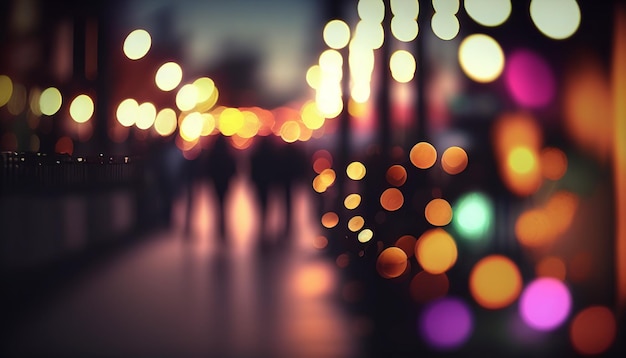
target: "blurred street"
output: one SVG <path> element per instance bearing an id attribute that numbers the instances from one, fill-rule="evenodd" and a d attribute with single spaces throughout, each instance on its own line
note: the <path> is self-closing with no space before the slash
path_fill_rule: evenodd
<path id="1" fill-rule="evenodd" d="M 257 224 L 255 219 L 243 223 L 232 216 L 228 226 L 232 231 L 232 241 L 223 247 L 214 239 L 213 208 L 206 188 L 201 186 L 193 223 L 193 236 L 183 236 L 181 214 L 172 229 L 159 231 L 108 258 L 96 267 L 92 267 L 77 280 L 33 307 L 21 307 L 28 310 L 10 331 L 3 335 L 2 356 L 128 357 L 359 357 L 355 323 L 342 307 L 339 294 L 340 278 L 334 264 L 310 245 L 314 232 L 307 191 L 299 190 L 296 207 L 298 227 L 294 228 L 293 243 L 287 247 L 272 247 L 259 252 L 255 244 Z M 240 178 L 235 184 L 227 205 L 230 212 L 253 218 L 253 203 L 245 199 L 250 185 Z M 275 204 L 275 220 L 280 221 L 280 207 Z M 184 196 L 174 211 L 184 210 Z"/>

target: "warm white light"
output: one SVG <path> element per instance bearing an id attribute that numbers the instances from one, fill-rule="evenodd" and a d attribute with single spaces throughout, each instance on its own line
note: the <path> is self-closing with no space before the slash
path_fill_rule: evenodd
<path id="1" fill-rule="evenodd" d="M 76 97 L 70 104 L 70 115 L 73 120 L 78 123 L 84 123 L 88 121 L 92 116 L 94 112 L 94 104 L 92 99 L 88 95 L 82 94 Z"/>
<path id="2" fill-rule="evenodd" d="M 462 69 L 467 76 L 476 81 L 485 83 L 493 81 L 501 75 L 505 64 L 505 59 L 504 54 L 499 44 L 492 37 L 482 34 L 473 34 L 464 39 L 460 45 L 458 58 Z"/>
<path id="3" fill-rule="evenodd" d="M 126 38 L 123 45 L 123 52 L 129 59 L 133 60 L 137 60 L 145 56 L 149 50 L 151 46 L 151 38 L 149 33 L 145 30 L 141 29 L 138 29 L 131 32 Z"/>
<path id="4" fill-rule="evenodd" d="M 325 42 L 330 48 L 335 49 L 340 49 L 345 47 L 348 43 L 350 39 L 350 30 L 348 25 L 344 21 L 335 19 L 328 22 L 324 28 L 323 33 L 323 38 Z"/>
<path id="5" fill-rule="evenodd" d="M 566 39 L 575 33 L 579 26 L 581 21 L 581 12 L 578 3 L 574 0 L 532 0 L 530 4 L 530 12 L 531 18 L 538 29 L 545 35 L 554 39 Z"/>
<path id="6" fill-rule="evenodd" d="M 182 68 L 177 63 L 173 62 L 168 62 L 159 67 L 156 73 L 155 78 L 155 82 L 158 88 L 164 91 L 170 91 L 174 89 L 179 85 L 182 80 Z"/>
<path id="7" fill-rule="evenodd" d="M 464 7 L 467 13 L 473 20 L 482 25 L 492 27 L 499 26 L 507 20 L 511 13 L 512 7 L 511 0 L 464 0 Z"/>

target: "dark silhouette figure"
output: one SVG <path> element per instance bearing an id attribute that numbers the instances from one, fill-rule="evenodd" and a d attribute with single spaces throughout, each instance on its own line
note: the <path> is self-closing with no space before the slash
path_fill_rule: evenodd
<path id="1" fill-rule="evenodd" d="M 283 192 L 283 200 L 285 212 L 285 223 L 280 238 L 284 244 L 288 244 L 287 240 L 290 236 L 294 218 L 293 211 L 294 192 L 298 185 L 305 177 L 309 166 L 308 159 L 299 143 L 286 143 L 279 140 L 276 159 L 278 163 L 277 178 L 278 179 L 276 183 Z"/>
<path id="2" fill-rule="evenodd" d="M 209 150 L 205 163 L 205 171 L 208 179 L 212 181 L 215 192 L 217 198 L 218 212 L 217 211 L 220 239 L 223 243 L 227 241 L 225 209 L 225 200 L 230 187 L 231 181 L 237 172 L 237 165 L 236 158 L 230 146 L 226 141 L 225 137 L 221 135 L 217 135 L 215 141 Z"/>
<path id="3" fill-rule="evenodd" d="M 252 182 L 255 187 L 255 191 L 259 208 L 260 235 L 259 242 L 261 246 L 268 243 L 269 239 L 267 230 L 269 200 L 270 196 L 270 192 L 276 184 L 278 166 L 274 145 L 271 137 L 267 136 L 258 137 L 258 141 L 255 146 L 254 151 L 250 157 L 250 174 Z"/>

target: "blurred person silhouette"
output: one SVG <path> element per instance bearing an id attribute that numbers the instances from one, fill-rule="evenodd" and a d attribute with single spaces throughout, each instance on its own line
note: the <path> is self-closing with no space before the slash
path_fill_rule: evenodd
<path id="1" fill-rule="evenodd" d="M 226 197 L 230 188 L 232 180 L 237 173 L 237 160 L 230 146 L 223 135 L 217 134 L 215 139 L 207 154 L 206 159 L 201 162 L 205 169 L 206 179 L 212 181 L 217 200 L 217 213 L 216 211 L 220 239 L 223 244 L 227 242 L 226 220 L 225 203 Z"/>
<path id="2" fill-rule="evenodd" d="M 299 184 L 304 180 L 308 167 L 308 159 L 301 145 L 297 142 L 289 143 L 279 140 L 276 152 L 277 154 L 276 159 L 278 167 L 277 174 L 277 184 L 282 191 L 282 195 L 285 213 L 285 218 L 284 225 L 280 234 L 279 239 L 281 243 L 287 245 L 291 243 L 292 228 L 295 220 L 294 213 L 294 194 Z"/>
<path id="3" fill-rule="evenodd" d="M 270 196 L 270 192 L 276 185 L 278 166 L 274 145 L 270 136 L 260 136 L 250 157 L 250 175 L 252 183 L 254 186 L 259 209 L 259 231 L 260 235 L 258 243 L 260 247 L 266 246 L 270 240 L 268 232 L 268 209 Z"/>
<path id="4" fill-rule="evenodd" d="M 185 161 L 182 167 L 183 183 L 186 190 L 186 205 L 184 229 L 184 236 L 191 239 L 192 229 L 193 210 L 196 203 L 198 186 L 197 185 L 200 180 L 205 180 L 207 176 L 206 170 L 202 168 L 208 168 L 208 153 L 205 151 L 201 151 L 197 156 L 185 159 Z"/>

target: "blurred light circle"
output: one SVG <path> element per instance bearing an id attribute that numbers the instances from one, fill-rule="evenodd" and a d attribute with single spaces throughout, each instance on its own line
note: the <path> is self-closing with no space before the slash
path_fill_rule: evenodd
<path id="1" fill-rule="evenodd" d="M 351 210 L 355 209 L 360 205 L 361 201 L 361 196 L 358 194 L 354 193 L 346 196 L 344 200 L 344 204 L 345 208 Z"/>
<path id="2" fill-rule="evenodd" d="M 498 309 L 506 307 L 513 303 L 519 296 L 522 286 L 522 278 L 519 270 L 515 263 L 507 257 L 500 255 L 491 255 L 480 260 L 472 269 L 470 273 L 469 286 L 471 295 L 477 303 L 483 307 L 490 309 Z"/>
<path id="3" fill-rule="evenodd" d="M 336 226 L 339 222 L 339 218 L 337 214 L 334 212 L 326 212 L 326 213 L 322 215 L 321 222 L 324 227 L 328 228 L 332 228 Z"/>
<path id="4" fill-rule="evenodd" d="M 386 179 L 389 184 L 393 186 L 400 187 L 406 182 L 407 178 L 407 173 L 405 168 L 401 165 L 393 165 L 386 171 Z"/>
<path id="5" fill-rule="evenodd" d="M 335 19 L 328 22 L 325 26 L 323 30 L 323 38 L 325 42 L 330 48 L 335 49 L 340 49 L 346 47 L 350 39 L 350 29 L 348 25 L 342 20 Z"/>
<path id="6" fill-rule="evenodd" d="M 388 211 L 395 211 L 401 208 L 404 202 L 404 198 L 402 193 L 399 189 L 395 188 L 388 188 L 381 194 L 380 199 L 380 203 L 383 208 Z"/>
<path id="7" fill-rule="evenodd" d="M 244 114 L 237 108 L 226 108 L 220 113 L 218 123 L 218 128 L 221 133 L 225 136 L 232 136 L 240 130 L 243 126 L 245 122 Z"/>
<path id="8" fill-rule="evenodd" d="M 464 0 L 464 6 L 467 13 L 473 20 L 482 25 L 492 27 L 499 26 L 507 20 L 511 13 L 512 7 L 511 0 Z"/>
<path id="9" fill-rule="evenodd" d="M 449 14 L 437 12 L 433 16 L 431 22 L 431 27 L 435 35 L 441 39 L 446 41 L 454 39 L 458 34 L 460 29 L 460 25 L 457 17 L 453 14 Z"/>
<path id="10" fill-rule="evenodd" d="M 84 123 L 88 121 L 93 115 L 94 111 L 94 105 L 93 101 L 89 96 L 85 94 L 81 94 L 74 98 L 70 105 L 70 115 L 73 120 L 78 123 Z"/>
<path id="11" fill-rule="evenodd" d="M 478 192 L 470 192 L 460 197 L 454 207 L 454 215 L 452 221 L 453 226 L 462 237 L 472 240 L 484 238 L 491 228 L 494 217 L 494 211 L 492 202 L 485 194 Z"/>
<path id="12" fill-rule="evenodd" d="M 419 142 L 413 146 L 409 154 L 411 163 L 416 167 L 422 169 L 427 169 L 433 166 L 437 158 L 437 154 L 436 150 L 433 145 L 427 142 Z"/>
<path id="13" fill-rule="evenodd" d="M 468 156 L 464 149 L 457 146 L 453 146 L 446 149 L 442 155 L 441 162 L 443 170 L 447 173 L 451 175 L 455 175 L 460 173 L 465 170 L 468 164 Z"/>
<path id="14" fill-rule="evenodd" d="M 412 80 L 414 76 L 416 68 L 416 61 L 413 55 L 409 52 L 405 50 L 397 50 L 391 54 L 389 65 L 391 73 L 393 78 L 397 81 L 401 83 L 406 83 Z"/>
<path id="15" fill-rule="evenodd" d="M 356 162 L 352 162 L 347 166 L 346 171 L 348 177 L 353 180 L 362 180 L 366 173 L 366 168 L 361 162 L 355 161 Z"/>
<path id="16" fill-rule="evenodd" d="M 193 112 L 183 116 L 180 126 L 180 135 L 185 141 L 189 142 L 193 142 L 197 140 L 201 135 L 202 130 L 203 126 L 203 118 L 199 112 Z"/>
<path id="17" fill-rule="evenodd" d="M 164 108 L 158 113 L 155 119 L 154 127 L 157 133 L 162 136 L 168 136 L 172 134 L 176 130 L 177 124 L 177 119 L 176 114 L 174 110 L 170 108 Z"/>
<path id="18" fill-rule="evenodd" d="M 374 22 L 381 23 L 385 15 L 385 6 L 382 0 L 359 0 L 357 4 L 357 12 L 360 19 Z"/>
<path id="19" fill-rule="evenodd" d="M 365 243 L 369 241 L 373 238 L 373 231 L 370 229 L 363 229 L 357 236 L 357 240 L 362 243 Z"/>
<path id="20" fill-rule="evenodd" d="M 555 181 L 560 179 L 564 176 L 567 171 L 568 163 L 567 157 L 563 151 L 558 148 L 551 147 L 547 147 L 542 150 L 540 154 L 541 170 L 543 177 Z"/>
<path id="21" fill-rule="evenodd" d="M 570 339 L 575 350 L 579 353 L 585 355 L 594 355 L 601 354 L 608 350 L 615 340 L 617 333 L 617 325 L 614 313 L 608 308 L 604 306 L 591 306 L 584 309 L 577 314 L 571 322 L 569 331 Z"/>
<path id="22" fill-rule="evenodd" d="M 461 43 L 459 47 L 458 57 L 461 68 L 468 77 L 477 82 L 485 83 L 492 82 L 500 76 L 504 68 L 505 62 L 504 54 L 498 42 L 488 35 L 482 34 L 473 34 L 465 38 Z"/>
<path id="23" fill-rule="evenodd" d="M 424 309 L 419 318 L 419 330 L 425 342 L 433 348 L 440 350 L 453 350 L 458 348 L 467 342 L 471 335 L 473 327 L 473 318 L 470 310 L 466 303 L 460 299 L 451 297 L 439 299 L 428 304 Z"/>
<path id="24" fill-rule="evenodd" d="M 177 106 L 179 110 L 184 111 L 189 111 L 193 109 L 196 105 L 198 98 L 198 88 L 192 84 L 187 84 L 182 86 L 177 93 L 175 101 Z"/>
<path id="25" fill-rule="evenodd" d="M 419 29 L 417 21 L 412 18 L 394 16 L 391 21 L 391 31 L 393 36 L 398 40 L 404 42 L 411 42 L 417 37 Z"/>
<path id="26" fill-rule="evenodd" d="M 409 258 L 414 256 L 415 249 L 415 245 L 417 240 L 414 236 L 410 235 L 403 235 L 395 242 L 395 246 L 401 249 L 406 253 Z"/>
<path id="27" fill-rule="evenodd" d="M 3 106 L 8 103 L 12 96 L 13 90 L 13 83 L 9 76 L 4 75 L 0 75 L 0 107 Z"/>
<path id="28" fill-rule="evenodd" d="M 505 73 L 505 82 L 510 94 L 517 103 L 528 108 L 539 108 L 548 105 L 554 98 L 556 91 L 556 80 L 553 71 L 545 60 L 538 54 L 532 51 L 525 49 L 521 49 L 515 51 L 507 57 Z"/>
<path id="29" fill-rule="evenodd" d="M 573 35 L 579 27 L 581 20 L 581 13 L 580 8 L 576 0 L 531 0 L 530 5 L 530 15 L 533 22 L 540 32 L 553 39 L 565 39 Z"/>
<path id="30" fill-rule="evenodd" d="M 436 13 L 448 14 L 452 15 L 457 13 L 459 9 L 460 5 L 459 0 L 433 0 L 432 3 L 433 8 Z"/>
<path id="31" fill-rule="evenodd" d="M 545 210 L 539 209 L 532 209 L 524 212 L 517 218 L 514 229 L 518 240 L 524 247 L 537 248 L 548 244 L 557 238 L 553 234 L 552 224 L 550 219 Z"/>
<path id="32" fill-rule="evenodd" d="M 395 278 L 400 276 L 404 272 L 407 267 L 407 256 L 405 252 L 399 248 L 395 247 L 389 247 L 382 251 L 378 257 L 376 265 L 377 272 L 384 278 Z"/>
<path id="33" fill-rule="evenodd" d="M 61 93 L 57 88 L 53 87 L 46 88 L 41 94 L 39 99 L 40 105 L 40 110 L 42 114 L 50 116 L 56 114 L 61 107 L 62 103 L 62 97 Z"/>
<path id="34" fill-rule="evenodd" d="M 537 164 L 537 158 L 534 152 L 528 147 L 523 146 L 519 146 L 512 149 L 509 154 L 507 158 L 507 163 L 513 172 L 519 174 L 526 174 L 532 172 L 536 168 Z"/>
<path id="35" fill-rule="evenodd" d="M 409 287 L 409 292 L 412 299 L 419 303 L 424 303 L 446 296 L 449 289 L 449 281 L 447 276 L 445 273 L 439 274 L 432 274 L 425 271 L 421 271 L 412 278 Z"/>
<path id="36" fill-rule="evenodd" d="M 126 38 L 123 44 L 123 52 L 129 59 L 133 60 L 137 60 L 145 56 L 149 50 L 151 46 L 151 37 L 149 33 L 145 30 L 141 29 L 136 29 L 130 33 Z"/>
<path id="37" fill-rule="evenodd" d="M 417 19 L 419 12 L 419 4 L 418 0 L 390 0 L 390 6 L 392 13 L 395 17 L 399 17 L 405 19 Z"/>
<path id="38" fill-rule="evenodd" d="M 177 63 L 173 62 L 167 62 L 160 66 L 155 75 L 155 82 L 158 88 L 163 91 L 170 91 L 174 89 L 179 85 L 182 80 L 182 68 Z"/>
<path id="39" fill-rule="evenodd" d="M 353 216 L 348 222 L 348 229 L 353 232 L 357 232 L 363 228 L 365 222 L 363 217 L 361 216 Z"/>
<path id="40" fill-rule="evenodd" d="M 131 98 L 128 98 L 120 102 L 116 111 L 116 117 L 118 121 L 122 126 L 127 127 L 134 125 L 137 119 L 138 115 L 139 108 L 139 104 L 136 100 Z"/>
<path id="41" fill-rule="evenodd" d="M 429 223 L 435 226 L 444 226 L 450 223 L 452 219 L 452 209 L 449 203 L 443 199 L 437 198 L 432 200 L 426 205 L 425 210 L 425 217 Z"/>
<path id="42" fill-rule="evenodd" d="M 453 238 L 447 232 L 440 228 L 435 228 L 424 232 L 417 241 L 415 248 L 415 257 L 424 270 L 432 274 L 440 274 L 449 270 L 456 262 L 458 254 L 456 244 Z"/>
<path id="43" fill-rule="evenodd" d="M 144 102 L 138 106 L 138 110 L 137 112 L 138 116 L 135 125 L 140 129 L 145 130 L 149 128 L 154 124 L 157 112 L 155 105 L 149 102 Z"/>
<path id="44" fill-rule="evenodd" d="M 572 301 L 570 293 L 564 283 L 554 278 L 547 278 L 545 277 L 536 279 L 527 285 L 523 291 L 519 303 L 519 312 L 524 322 L 532 328 L 542 331 L 547 331 L 555 329 L 565 321 L 570 312 Z"/>

